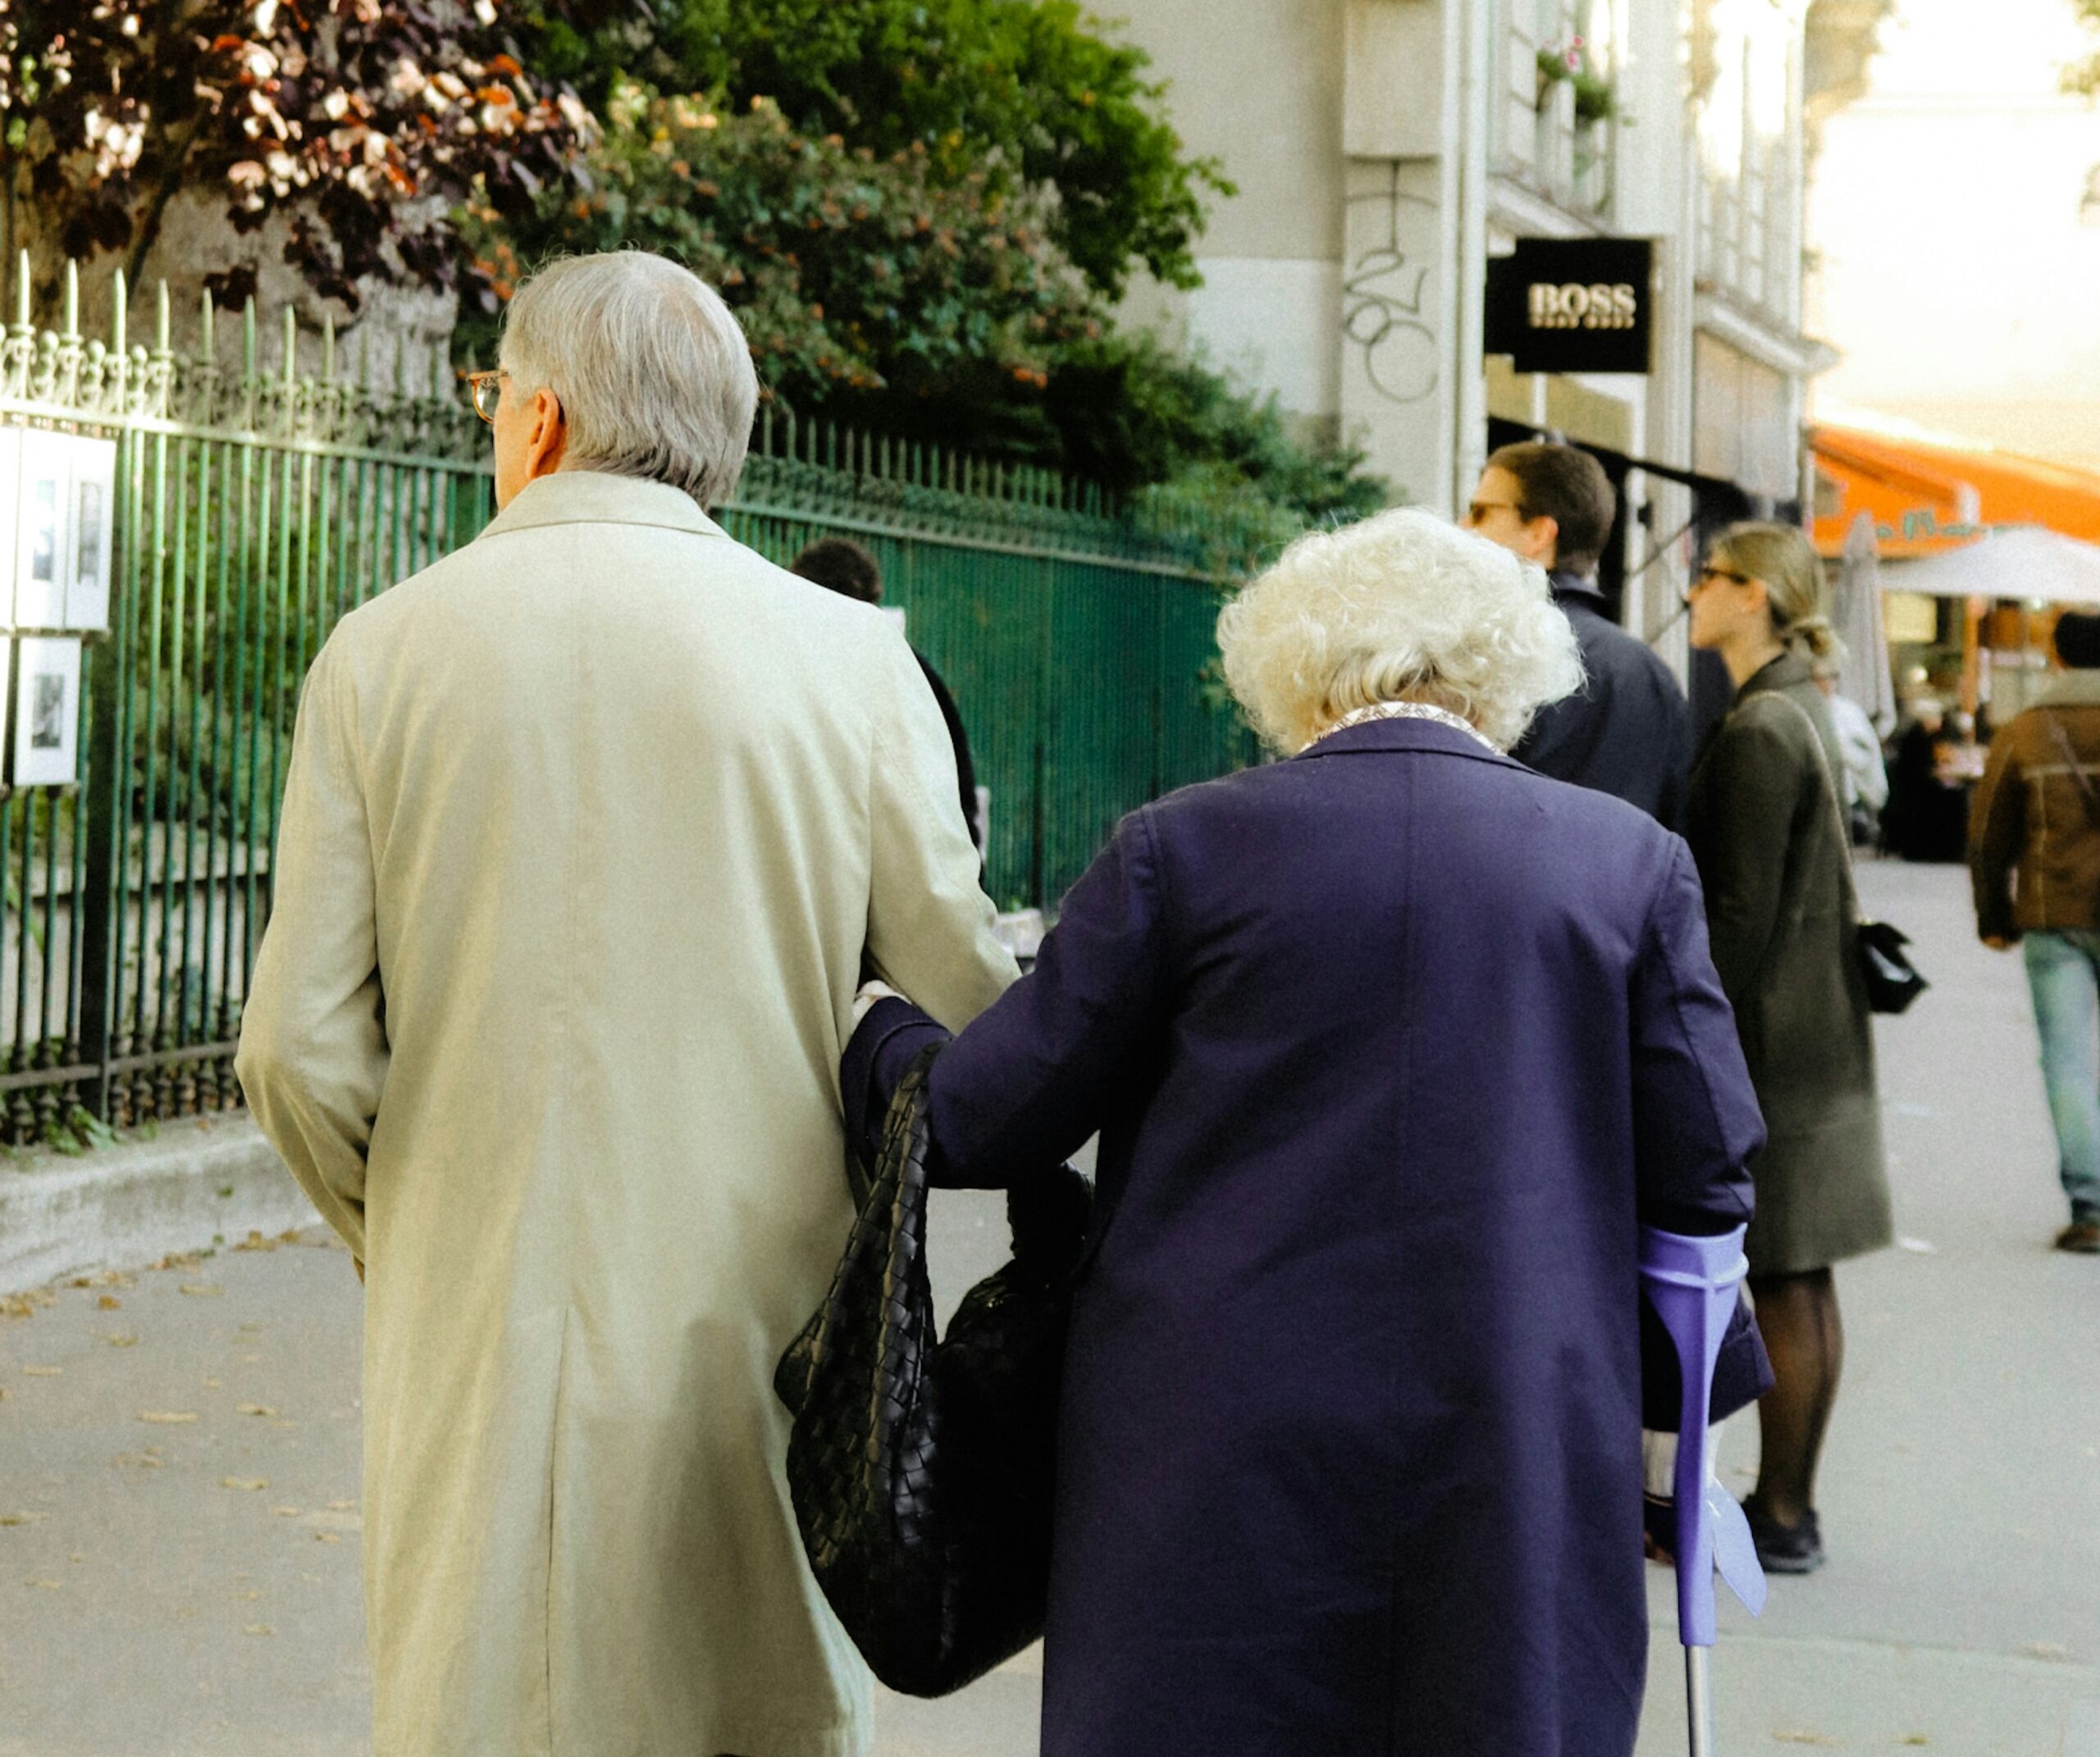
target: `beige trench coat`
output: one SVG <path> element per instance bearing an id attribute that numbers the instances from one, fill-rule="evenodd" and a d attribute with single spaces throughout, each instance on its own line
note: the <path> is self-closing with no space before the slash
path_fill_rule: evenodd
<path id="1" fill-rule="evenodd" d="M 956 770 L 942 719 L 902 637 L 876 611 L 792 577 L 731 540 L 675 489 L 602 474 L 564 472 L 531 484 L 473 543 L 345 618 L 310 672 L 290 756 L 272 906 L 244 1019 L 238 1071 L 262 1129 L 364 1268 L 365 1561 L 377 1757 L 855 1757 L 870 1741 L 869 1676 L 812 1582 L 783 1485 L 786 1420 L 770 1385 L 776 1359 L 822 1297 L 851 1224 L 837 1070 L 865 948 L 888 979 L 957 1029 L 1013 979 L 954 800 Z"/>

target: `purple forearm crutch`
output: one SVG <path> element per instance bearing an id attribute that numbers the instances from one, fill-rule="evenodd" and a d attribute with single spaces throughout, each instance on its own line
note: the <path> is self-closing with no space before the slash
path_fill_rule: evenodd
<path id="1" fill-rule="evenodd" d="M 1745 1227 L 1712 1238 L 1681 1235 L 1641 1227 L 1639 1266 L 1645 1291 L 1673 1340 L 1681 1367 L 1682 1398 L 1674 1479 L 1675 1558 L 1680 1639 L 1685 1650 L 1691 1757 L 1712 1757 L 1714 1735 L 1709 1654 L 1715 1636 L 1715 1569 L 1754 1616 L 1764 1608 L 1766 1586 L 1745 1516 L 1734 1499 L 1710 1475 L 1709 1408 L 1715 1363 L 1748 1266 L 1742 1251 Z"/>

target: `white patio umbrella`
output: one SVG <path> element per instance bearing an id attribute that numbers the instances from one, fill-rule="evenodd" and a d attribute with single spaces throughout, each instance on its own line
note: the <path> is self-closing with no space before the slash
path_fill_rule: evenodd
<path id="1" fill-rule="evenodd" d="M 1895 727 L 1897 713 L 1886 640 L 1874 518 L 1871 513 L 1861 510 L 1848 529 L 1835 583 L 1833 619 L 1847 650 L 1838 684 L 1840 691 L 1863 708 L 1878 732 L 1885 737 Z"/>
<path id="2" fill-rule="evenodd" d="M 2038 527 L 2001 529 L 1962 547 L 1915 561 L 1892 562 L 1882 573 L 1883 589 L 1947 597 L 1979 597 L 2038 600 L 2068 605 L 2100 605 L 2100 546 Z"/>

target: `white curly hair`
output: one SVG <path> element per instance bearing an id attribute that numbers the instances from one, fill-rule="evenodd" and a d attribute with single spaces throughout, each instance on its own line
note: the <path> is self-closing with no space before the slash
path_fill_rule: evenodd
<path id="1" fill-rule="evenodd" d="M 1552 603 L 1547 576 L 1536 565 L 1423 511 L 1391 509 L 1347 527 L 1304 535 L 1226 606 L 1217 632 L 1228 686 L 1262 739 L 1286 755 L 1302 750 L 1352 710 L 1394 700 L 1420 701 L 1459 714 L 1502 750 L 1516 743 L 1539 709 L 1579 689 L 1584 678 L 1575 636 L 1566 616 Z"/>

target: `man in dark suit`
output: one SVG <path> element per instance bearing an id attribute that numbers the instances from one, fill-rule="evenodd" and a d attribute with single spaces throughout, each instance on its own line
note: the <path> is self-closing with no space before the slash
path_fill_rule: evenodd
<path id="1" fill-rule="evenodd" d="M 1617 796 L 1674 829 L 1681 815 L 1690 755 L 1687 704 L 1682 687 L 1654 651 L 1611 620 L 1594 575 L 1617 511 L 1614 492 L 1600 463 L 1586 452 L 1568 445 L 1526 442 L 1500 448 L 1491 455 L 1463 520 L 1468 528 L 1548 570 L 1554 598 L 1577 634 L 1587 681 L 1582 691 L 1542 710 L 1511 755 L 1541 774 Z"/>
<path id="2" fill-rule="evenodd" d="M 880 570 L 873 555 L 864 547 L 845 538 L 826 537 L 808 545 L 796 558 L 788 570 L 803 578 L 870 605 L 879 605 L 883 596 Z M 947 728 L 954 752 L 963 820 L 981 856 L 984 851 L 975 773 L 966 734 L 957 706 L 941 678 L 915 646 L 911 650 L 933 693 Z"/>

